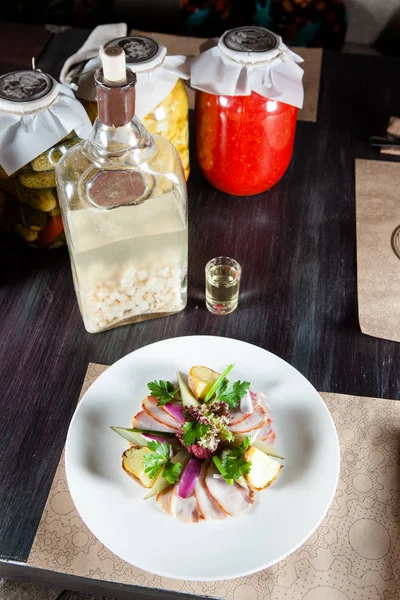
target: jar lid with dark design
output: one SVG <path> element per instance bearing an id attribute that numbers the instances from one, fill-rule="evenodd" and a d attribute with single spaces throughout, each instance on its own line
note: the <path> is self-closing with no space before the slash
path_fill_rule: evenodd
<path id="1" fill-rule="evenodd" d="M 225 32 L 219 41 L 218 45 L 223 54 L 238 62 L 252 63 L 271 60 L 280 54 L 280 46 L 282 41 L 280 37 L 272 32 L 262 27 L 256 26 L 243 26 Z"/>
<path id="2" fill-rule="evenodd" d="M 274 100 L 300 108 L 303 104 L 303 88 L 302 81 L 303 71 L 298 63 L 304 62 L 302 58 L 290 50 L 282 41 L 280 36 L 262 27 L 246 26 L 226 31 L 218 41 L 217 46 L 212 46 L 204 50 L 190 61 L 190 76 L 192 88 L 211 94 L 225 96 L 249 96 L 254 92 L 270 100 Z"/>
<path id="3" fill-rule="evenodd" d="M 164 60 L 167 51 L 165 47 L 159 44 L 151 38 L 144 36 L 128 36 L 126 37 L 113 39 L 106 44 L 105 48 L 117 46 L 123 49 L 125 53 L 127 65 L 136 72 L 146 71 L 154 68 L 160 65 Z"/>
<path id="4" fill-rule="evenodd" d="M 8 73 L 4 75 L 0 76 L 0 98 L 7 101 L 16 102 L 29 102 L 37 100 L 43 97 L 50 92 L 53 87 L 53 80 L 46 74 L 37 70 L 22 70 Z"/>
<path id="5" fill-rule="evenodd" d="M 33 69 L 34 70 L 24 70 L 14 71 L 0 76 L 0 111 L 4 111 L 19 114 L 33 113 L 48 106 L 57 98 L 59 91 L 59 84 L 50 76 L 42 71 Z"/>
<path id="6" fill-rule="evenodd" d="M 267 52 L 276 48 L 279 44 L 277 36 L 265 28 L 254 26 L 244 26 L 228 31 L 223 35 L 222 40 L 226 47 L 237 52 Z"/>

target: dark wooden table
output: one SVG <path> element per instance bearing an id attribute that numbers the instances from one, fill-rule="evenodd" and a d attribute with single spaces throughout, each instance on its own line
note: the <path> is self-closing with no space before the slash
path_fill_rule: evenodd
<path id="1" fill-rule="evenodd" d="M 189 189 L 190 230 L 189 301 L 185 311 L 169 318 L 145 322 L 98 335 L 85 333 L 74 294 L 67 250 L 37 251 L 26 249 L 11 238 L 1 238 L 0 407 L 0 575 L 69 588 L 89 589 L 123 598 L 132 595 L 132 588 L 36 570 L 23 565 L 27 558 L 65 440 L 88 362 L 110 364 L 137 348 L 168 337 L 201 334 L 219 335 L 245 340 L 276 353 L 303 373 L 318 390 L 399 399 L 400 344 L 365 336 L 360 331 L 357 318 L 354 158 L 380 159 L 379 154 L 368 145 L 368 136 L 384 132 L 389 116 L 400 112 L 400 59 L 375 56 L 324 53 L 318 120 L 316 124 L 299 122 L 293 160 L 285 178 L 269 192 L 253 198 L 232 198 L 216 191 L 203 180 L 193 158 Z M 211 257 L 223 254 L 235 257 L 243 265 L 243 283 L 238 311 L 222 318 L 208 313 L 204 305 L 204 266 Z M 52 37 L 37 63 L 56 77 L 64 60 L 81 45 L 88 32 L 73 30 Z M 169 598 L 173 594 L 142 590 L 134 598 Z M 3 54 L 0 65 L 6 64 L 9 56 Z M 32 49 L 26 52 L 29 68 Z M 13 39 L 12 25 L 7 34 Z M 13 67 L 12 50 L 9 63 Z"/>

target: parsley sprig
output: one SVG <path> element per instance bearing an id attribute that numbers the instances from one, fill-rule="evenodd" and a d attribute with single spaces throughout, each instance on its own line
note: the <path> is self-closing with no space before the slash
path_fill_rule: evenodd
<path id="1" fill-rule="evenodd" d="M 245 460 L 245 454 L 251 444 L 250 438 L 247 436 L 240 446 L 229 450 L 223 450 L 220 457 L 216 456 L 212 459 L 218 470 L 227 482 L 227 483 L 232 484 L 243 476 L 248 474 L 250 471 L 252 463 Z"/>
<path id="2" fill-rule="evenodd" d="M 158 405 L 164 406 L 164 405 L 173 400 L 179 389 L 174 389 L 173 385 L 168 381 L 160 380 L 158 381 L 156 380 L 147 384 L 152 396 L 158 400 Z"/>
<path id="3" fill-rule="evenodd" d="M 228 381 L 225 376 L 232 370 L 235 365 L 231 363 L 216 381 L 210 389 L 205 398 L 205 402 L 209 402 L 212 398 L 216 401 L 224 401 L 232 409 L 236 408 L 239 404 L 241 400 L 246 394 L 250 387 L 250 383 L 246 381 L 243 382 L 239 381 Z"/>
<path id="4" fill-rule="evenodd" d="M 145 455 L 143 460 L 144 472 L 147 473 L 150 479 L 156 478 L 162 469 L 161 475 L 171 484 L 175 483 L 179 480 L 182 470 L 182 466 L 180 462 L 173 463 L 170 459 L 170 445 L 166 442 L 161 442 L 153 440 L 148 443 L 148 447 L 151 452 Z"/>
<path id="5" fill-rule="evenodd" d="M 226 403 L 231 409 L 235 408 L 239 405 L 241 400 L 245 395 L 248 391 L 250 387 L 250 383 L 246 381 L 242 382 L 238 380 L 233 382 L 225 379 L 221 384 L 217 391 L 216 398 L 218 401 L 222 401 Z"/>
<path id="6" fill-rule="evenodd" d="M 210 430 L 211 426 L 207 424 L 203 424 L 196 421 L 186 421 L 183 425 L 182 429 L 183 431 L 182 437 L 185 445 L 187 447 L 193 444 L 203 436 Z"/>

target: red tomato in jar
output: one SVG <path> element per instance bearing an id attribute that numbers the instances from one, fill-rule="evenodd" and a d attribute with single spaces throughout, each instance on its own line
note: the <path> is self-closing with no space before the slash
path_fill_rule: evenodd
<path id="1" fill-rule="evenodd" d="M 200 91 L 196 92 L 196 142 L 197 158 L 203 174 L 212 185 L 225 193 L 241 196 L 258 194 L 267 190 L 277 183 L 289 166 L 293 149 L 298 109 L 293 106 L 269 99 L 254 92 L 249 96 L 221 96 Z"/>

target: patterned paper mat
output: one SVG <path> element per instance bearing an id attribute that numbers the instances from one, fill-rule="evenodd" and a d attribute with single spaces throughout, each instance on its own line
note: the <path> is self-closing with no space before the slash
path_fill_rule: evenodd
<path id="1" fill-rule="evenodd" d="M 319 91 L 322 59 L 322 48 L 303 48 L 293 47 L 292 50 L 298 54 L 304 59 L 304 63 L 300 65 L 304 70 L 303 82 L 304 86 L 304 104 L 303 109 L 299 111 L 299 120 L 313 122 L 317 121 Z M 208 40 L 204 38 L 199 38 L 156 33 L 143 32 L 138 30 L 132 30 L 130 34 L 143 35 L 153 38 L 167 47 L 169 54 L 194 55 L 198 54 L 200 50 L 200 46 Z M 189 88 L 189 104 L 190 108 L 194 108 L 194 91 Z"/>
<path id="2" fill-rule="evenodd" d="M 400 164 L 391 162 L 356 160 L 356 211 L 357 233 L 357 272 L 359 319 L 362 332 L 369 335 L 395 341 L 400 341 L 400 199 L 399 195 L 400 185 Z"/>
<path id="3" fill-rule="evenodd" d="M 398 600 L 400 592 L 400 406 L 394 401 L 327 393 L 322 393 L 336 424 L 341 446 L 341 475 L 334 502 L 319 528 L 299 550 L 273 567 L 253 575 L 230 581 L 206 582 L 183 582 L 160 577 L 140 570 L 122 561 L 105 548 L 88 530 L 78 515 L 67 487 L 63 455 L 57 470 L 28 561 L 30 565 L 55 571 L 102 580 L 234 600 L 385 600 Z M 107 367 L 90 363 L 83 386 L 82 395 Z"/>

